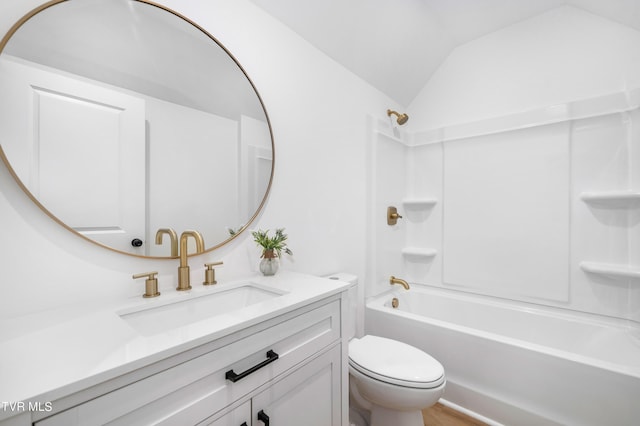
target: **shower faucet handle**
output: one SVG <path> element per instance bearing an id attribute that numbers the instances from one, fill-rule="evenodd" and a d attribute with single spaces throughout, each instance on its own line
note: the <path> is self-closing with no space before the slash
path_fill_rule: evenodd
<path id="1" fill-rule="evenodd" d="M 393 206 L 389 206 L 387 209 L 387 224 L 390 225 L 396 225 L 398 219 L 402 218 L 402 216 L 401 215 L 397 213 L 397 208 Z"/>

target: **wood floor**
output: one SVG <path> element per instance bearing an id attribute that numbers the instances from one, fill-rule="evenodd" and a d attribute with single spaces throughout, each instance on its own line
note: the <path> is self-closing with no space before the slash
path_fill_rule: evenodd
<path id="1" fill-rule="evenodd" d="M 423 410 L 424 426 L 486 426 L 486 424 L 478 420 L 438 403 L 437 404 L 427 409 Z"/>

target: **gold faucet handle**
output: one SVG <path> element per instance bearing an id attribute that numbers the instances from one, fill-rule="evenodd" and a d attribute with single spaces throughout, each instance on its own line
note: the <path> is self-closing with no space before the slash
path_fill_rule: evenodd
<path id="1" fill-rule="evenodd" d="M 387 209 L 387 224 L 390 225 L 395 225 L 397 224 L 397 220 L 402 218 L 402 216 L 397 212 L 397 208 L 393 206 L 389 206 Z"/>
<path id="2" fill-rule="evenodd" d="M 214 266 L 218 266 L 223 264 L 222 260 L 217 262 L 206 263 L 203 265 L 207 268 L 205 271 L 205 280 L 202 285 L 213 285 L 217 283 L 215 279 L 215 271 Z"/>
<path id="3" fill-rule="evenodd" d="M 145 285 L 145 292 L 142 297 L 146 298 L 150 298 L 160 296 L 160 292 L 158 290 L 158 282 L 157 277 L 158 271 L 149 272 L 136 274 L 132 276 L 133 279 L 146 278 Z"/>

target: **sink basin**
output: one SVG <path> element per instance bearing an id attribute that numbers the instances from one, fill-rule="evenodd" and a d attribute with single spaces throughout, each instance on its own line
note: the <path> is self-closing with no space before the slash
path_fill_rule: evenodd
<path id="1" fill-rule="evenodd" d="M 144 335 L 151 335 L 197 322 L 206 319 L 234 311 L 280 296 L 285 293 L 248 283 L 236 287 L 222 288 L 215 292 L 196 295 L 186 294 L 186 299 L 167 303 L 163 305 L 150 307 L 144 306 L 138 309 L 130 309 L 118 312 L 119 316 L 131 326 Z"/>

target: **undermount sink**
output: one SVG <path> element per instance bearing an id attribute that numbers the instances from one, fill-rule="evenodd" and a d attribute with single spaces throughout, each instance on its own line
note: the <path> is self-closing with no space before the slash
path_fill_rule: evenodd
<path id="1" fill-rule="evenodd" d="M 285 293 L 251 283 L 248 283 L 233 287 L 216 289 L 213 293 L 197 294 L 199 295 L 186 294 L 184 300 L 178 300 L 158 306 L 144 306 L 137 309 L 129 309 L 118 312 L 119 316 L 131 326 L 143 335 L 151 335 L 177 328 L 206 319 L 234 311 L 280 296 Z"/>

